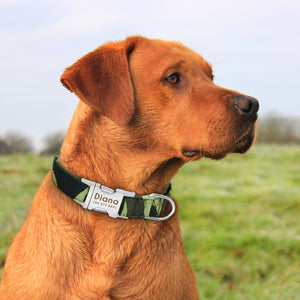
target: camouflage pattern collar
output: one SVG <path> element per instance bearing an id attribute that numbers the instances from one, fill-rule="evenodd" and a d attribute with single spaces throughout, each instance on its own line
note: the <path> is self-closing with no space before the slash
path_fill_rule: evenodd
<path id="1" fill-rule="evenodd" d="M 143 196 L 137 195 L 135 193 L 120 189 L 114 190 L 95 182 L 83 178 L 79 178 L 75 176 L 62 167 L 62 166 L 58 161 L 58 155 L 55 155 L 53 162 L 52 173 L 54 182 L 60 190 L 79 204 L 85 209 L 99 212 L 106 213 L 113 218 L 122 218 L 126 219 L 131 218 L 142 218 L 155 221 L 162 221 L 171 217 L 175 211 L 175 202 L 169 197 L 171 190 L 171 184 L 170 182 L 164 195 L 155 193 Z M 158 217 L 164 212 L 167 202 L 170 202 L 171 206 L 171 210 L 166 216 Z"/>

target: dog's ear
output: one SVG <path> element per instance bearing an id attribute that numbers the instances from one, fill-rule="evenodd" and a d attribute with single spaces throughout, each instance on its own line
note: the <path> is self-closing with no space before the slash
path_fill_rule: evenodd
<path id="1" fill-rule="evenodd" d="M 123 41 L 114 43 L 108 43 L 100 47 L 84 56 L 71 66 L 65 70 L 60 80 L 65 87 L 76 94 L 81 100 L 101 113 L 111 119 L 117 124 L 122 126 L 128 124 L 133 116 L 135 108 L 133 84 L 132 85 L 128 59 L 130 54 L 134 49 L 138 41 L 142 37 L 132 37 Z"/>

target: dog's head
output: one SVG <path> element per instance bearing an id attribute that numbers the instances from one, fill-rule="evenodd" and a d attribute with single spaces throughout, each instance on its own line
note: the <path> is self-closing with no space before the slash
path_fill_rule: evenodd
<path id="1" fill-rule="evenodd" d="M 171 157 L 178 157 L 185 161 L 194 160 L 204 156 L 214 158 L 223 158 L 227 153 L 234 152 L 244 153 L 252 145 L 255 134 L 255 123 L 257 118 L 258 100 L 234 91 L 217 86 L 213 82 L 212 68 L 201 56 L 179 43 L 148 39 L 141 37 L 132 37 L 120 42 L 106 44 L 86 55 L 65 71 L 61 78 L 63 85 L 73 92 L 83 101 L 98 112 L 100 116 L 109 117 L 118 127 L 129 128 L 131 132 L 147 132 L 148 143 L 161 149 L 165 153 L 169 152 Z"/>

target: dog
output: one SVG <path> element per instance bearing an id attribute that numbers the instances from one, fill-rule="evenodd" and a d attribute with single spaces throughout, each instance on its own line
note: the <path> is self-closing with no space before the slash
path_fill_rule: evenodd
<path id="1" fill-rule="evenodd" d="M 256 99 L 213 84 L 212 67 L 201 56 L 179 43 L 134 36 L 118 42 L 109 42 L 84 56 L 64 71 L 61 80 L 62 84 L 80 99 L 58 157 L 54 159 L 53 168 L 44 179 L 35 197 L 28 217 L 14 240 L 7 254 L 0 291 L 0 299 L 156 299 L 198 299 L 199 295 L 194 273 L 187 259 L 180 230 L 176 204 L 169 195 L 169 182 L 181 166 L 190 161 L 199 160 L 202 156 L 220 160 L 229 153 L 245 153 L 254 141 L 259 104 Z"/>

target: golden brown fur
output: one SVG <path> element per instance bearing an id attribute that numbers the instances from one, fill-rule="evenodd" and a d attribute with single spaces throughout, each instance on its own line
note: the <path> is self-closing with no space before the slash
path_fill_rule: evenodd
<path id="1" fill-rule="evenodd" d="M 81 99 L 75 112 L 59 156 L 60 163 L 74 175 L 92 180 L 114 189 L 121 188 L 141 194 L 162 193 L 170 180 L 181 166 L 187 161 L 199 159 L 203 156 L 220 159 L 230 152 L 245 152 L 253 141 L 258 104 L 251 98 L 215 85 L 212 80 L 211 66 L 199 55 L 178 43 L 147 39 L 142 37 L 133 37 L 121 42 L 105 44 L 82 58 L 64 72 L 61 82 Z M 105 214 L 85 210 L 61 192 L 53 183 L 51 170 L 42 183 L 35 197 L 28 217 L 12 244 L 8 253 L 0 289 L 0 299 L 199 299 L 195 277 L 186 256 L 182 240 L 177 213 L 167 221 L 160 222 L 137 219 L 112 219 Z M 179 81 L 174 83 L 172 74 L 177 74 Z"/>

